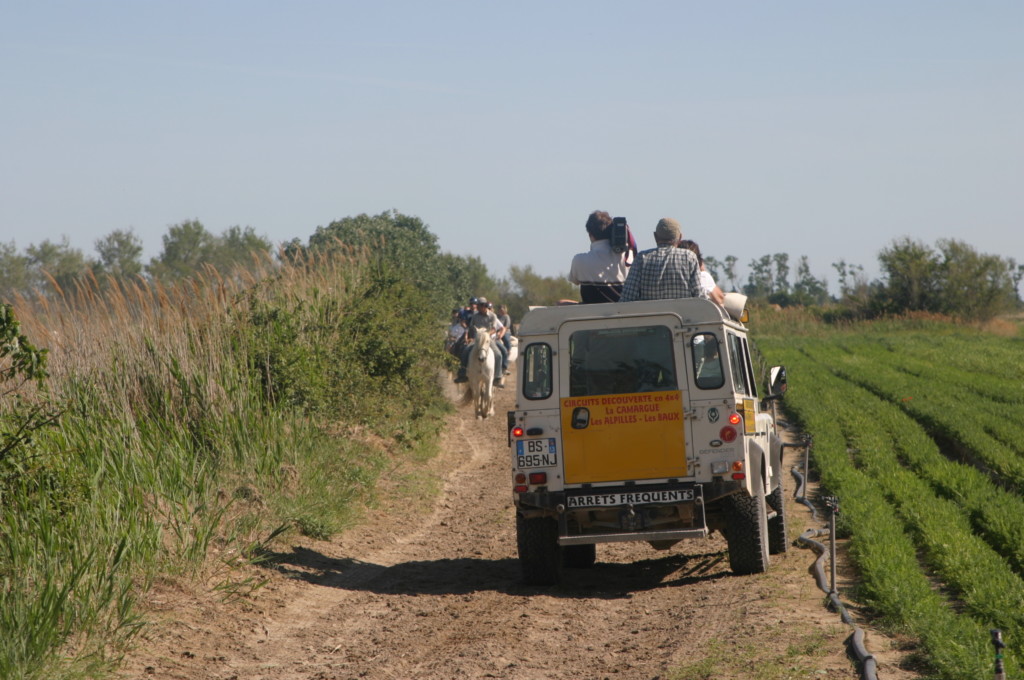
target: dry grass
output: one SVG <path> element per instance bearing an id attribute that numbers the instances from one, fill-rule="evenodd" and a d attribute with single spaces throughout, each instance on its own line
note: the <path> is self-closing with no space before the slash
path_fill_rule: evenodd
<path id="1" fill-rule="evenodd" d="M 362 276 L 368 259 L 362 250 L 339 245 L 332 253 L 315 256 L 306 261 L 287 263 L 268 254 L 254 258 L 250 265 L 225 275 L 210 267 L 188 279 L 169 285 L 139 277 L 127 279 L 84 277 L 70 290 L 63 289 L 51 278 L 52 289 L 14 298 L 11 302 L 24 333 L 39 347 L 48 348 L 51 391 L 60 396 L 69 382 L 81 377 L 103 381 L 117 408 L 129 411 L 142 398 L 138 391 L 155 368 L 163 366 L 165 374 L 172 367 L 182 375 L 229 379 L 234 367 L 227 365 L 223 342 L 230 339 L 229 325 L 238 314 L 244 314 L 252 299 L 276 296 L 303 297 L 321 289 L 341 298 Z M 220 403 L 224 395 L 217 387 L 224 379 L 206 380 L 208 403 Z"/>

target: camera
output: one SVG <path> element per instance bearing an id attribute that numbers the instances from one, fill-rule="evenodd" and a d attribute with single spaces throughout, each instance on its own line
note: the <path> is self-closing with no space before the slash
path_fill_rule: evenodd
<path id="1" fill-rule="evenodd" d="M 628 227 L 626 217 L 614 217 L 610 229 L 610 243 L 613 251 L 620 254 L 625 252 L 628 248 Z"/>

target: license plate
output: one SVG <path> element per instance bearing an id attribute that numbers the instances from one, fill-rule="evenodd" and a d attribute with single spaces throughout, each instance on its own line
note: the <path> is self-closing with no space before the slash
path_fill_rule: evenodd
<path id="1" fill-rule="evenodd" d="M 554 438 L 538 439 L 520 440 L 516 442 L 516 465 L 518 469 L 546 467 L 554 467 L 558 465 L 558 457 L 555 437 Z"/>

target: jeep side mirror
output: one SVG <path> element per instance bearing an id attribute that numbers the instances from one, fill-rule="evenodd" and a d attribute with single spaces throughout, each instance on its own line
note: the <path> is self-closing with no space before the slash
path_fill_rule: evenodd
<path id="1" fill-rule="evenodd" d="M 786 370 L 784 366 L 775 366 L 770 369 L 769 374 L 768 399 L 778 399 L 783 396 L 787 388 L 787 381 Z"/>

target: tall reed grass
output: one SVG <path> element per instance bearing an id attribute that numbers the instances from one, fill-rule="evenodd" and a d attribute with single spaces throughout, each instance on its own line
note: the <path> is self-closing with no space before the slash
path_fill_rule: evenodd
<path id="1" fill-rule="evenodd" d="M 14 300 L 15 313 L 32 342 L 49 348 L 48 398 L 62 414 L 57 425 L 40 431 L 6 466 L 0 527 L 0 678 L 99 677 L 110 670 L 143 623 L 139 601 L 155 578 L 173 574 L 187 579 L 208 574 L 217 557 L 253 555 L 271 538 L 292 528 L 325 539 L 353 520 L 356 502 L 366 498 L 388 458 L 431 449 L 440 419 L 432 416 L 446 407 L 435 380 L 439 356 L 422 348 L 436 345 L 434 319 L 417 319 L 422 298 L 399 278 L 384 278 L 365 251 L 340 248 L 331 253 L 286 263 L 268 257 L 226 276 L 211 269 L 173 287 L 145 280 L 83 279 L 70 290 L 59 288 Z M 357 431 L 370 427 L 392 445 L 390 450 L 370 449 L 356 437 L 338 438 Z M 16 417 L 17 402 L 0 403 L 0 420 Z"/>

